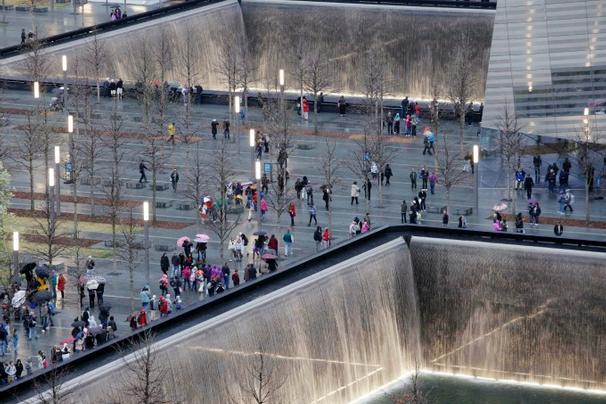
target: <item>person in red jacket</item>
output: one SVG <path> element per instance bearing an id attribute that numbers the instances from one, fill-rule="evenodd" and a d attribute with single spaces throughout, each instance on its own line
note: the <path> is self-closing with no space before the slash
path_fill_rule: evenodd
<path id="1" fill-rule="evenodd" d="M 274 250 L 274 254 L 278 255 L 278 241 L 276 237 L 272 234 L 267 245 L 269 249 Z"/>
<path id="2" fill-rule="evenodd" d="M 303 116 L 304 120 L 308 120 L 309 110 L 309 103 L 305 96 L 303 98 L 302 104 L 303 108 Z"/>
<path id="3" fill-rule="evenodd" d="M 331 244 L 331 240 L 332 236 L 328 228 L 326 227 L 323 232 L 322 237 L 324 248 L 329 248 Z"/>
<path id="4" fill-rule="evenodd" d="M 142 307 L 140 310 L 137 320 L 138 325 L 141 327 L 143 327 L 147 325 L 147 316 L 144 308 Z"/>
<path id="5" fill-rule="evenodd" d="M 295 226 L 294 219 L 296 215 L 296 206 L 293 200 L 289 204 L 288 208 L 288 212 L 290 216 L 291 220 L 291 226 Z"/>
<path id="6" fill-rule="evenodd" d="M 66 284 L 66 280 L 63 273 L 60 273 L 59 276 L 57 284 L 57 288 L 60 292 L 62 301 L 64 298 L 64 293 Z"/>

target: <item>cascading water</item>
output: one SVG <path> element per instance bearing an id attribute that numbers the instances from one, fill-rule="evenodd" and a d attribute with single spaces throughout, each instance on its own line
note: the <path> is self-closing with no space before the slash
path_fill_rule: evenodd
<path id="1" fill-rule="evenodd" d="M 176 341 L 160 351 L 158 358 L 168 366 L 162 377 L 167 399 L 191 403 L 251 402 L 252 398 L 246 391 L 247 384 L 253 383 L 249 371 L 259 358 L 254 352 L 262 352 L 267 374 L 281 387 L 276 389 L 272 402 L 291 403 L 344 403 L 364 394 L 412 369 L 420 356 L 421 349 L 414 283 L 408 248 L 402 238 L 321 272 L 264 297 L 257 299 L 193 329 L 200 329 L 184 338 L 176 337 Z M 105 389 L 110 378 L 115 381 L 133 377 L 121 367 L 104 377 L 97 378 L 72 397 L 80 403 L 95 402 Z M 114 391 L 120 403 L 132 402 L 132 397 L 118 386 Z"/>
<path id="2" fill-rule="evenodd" d="M 250 87 L 264 90 L 275 87 L 279 68 L 286 70 L 286 89 L 298 92 L 300 87 L 299 73 L 301 64 L 308 68 L 317 55 L 321 61 L 320 72 L 325 93 L 365 94 L 365 65 L 372 47 L 384 56 L 386 96 L 431 99 L 435 95 L 445 97 L 448 93 L 448 68 L 452 67 L 459 51 L 464 49 L 472 71 L 471 94 L 474 99 L 483 99 L 494 16 L 491 12 L 458 9 L 346 5 L 319 3 L 291 3 L 244 1 L 241 6 L 234 0 L 220 3 L 99 35 L 103 52 L 100 78 L 111 77 L 133 82 L 140 80 L 141 66 L 151 67 L 157 64 L 161 34 L 169 45 L 171 63 L 165 64 L 165 78 L 186 84 L 188 75 L 193 84 L 200 84 L 207 89 L 227 89 L 227 83 L 223 73 L 226 53 L 238 58 L 247 55 L 250 72 Z M 70 63 L 69 78 L 77 76 L 95 80 L 92 47 L 89 39 L 60 45 L 41 52 L 47 55 L 42 77 L 62 81 L 60 55 L 66 54 Z M 2 76 L 28 79 L 28 63 L 19 57 L 0 61 Z M 158 66 L 151 69 L 152 77 L 159 78 Z M 461 42 L 461 33 L 467 33 L 468 42 Z"/>
<path id="3" fill-rule="evenodd" d="M 427 366 L 434 370 L 503 379 L 508 379 L 589 389 L 606 390 L 606 303 L 603 292 L 606 287 L 606 258 L 604 254 L 587 252 L 500 244 L 412 237 L 411 252 L 418 293 L 424 356 Z"/>

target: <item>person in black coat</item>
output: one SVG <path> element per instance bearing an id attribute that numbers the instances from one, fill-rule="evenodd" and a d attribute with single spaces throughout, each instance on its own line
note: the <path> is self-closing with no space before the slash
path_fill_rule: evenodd
<path id="1" fill-rule="evenodd" d="M 391 168 L 389 164 L 386 164 L 384 171 L 385 183 L 385 185 L 390 185 L 390 179 L 393 175 L 392 169 Z"/>
<path id="2" fill-rule="evenodd" d="M 164 274 L 167 274 L 170 266 L 169 258 L 167 256 L 164 252 L 160 260 L 161 269 Z"/>

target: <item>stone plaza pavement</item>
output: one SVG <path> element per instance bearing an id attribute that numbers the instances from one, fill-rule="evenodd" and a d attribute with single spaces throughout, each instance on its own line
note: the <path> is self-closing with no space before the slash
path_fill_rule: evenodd
<path id="1" fill-rule="evenodd" d="M 366 211 L 363 193 L 358 206 L 350 206 L 350 185 L 355 180 L 362 183 L 346 166 L 345 161 L 352 159 L 362 132 L 362 116 L 351 114 L 342 117 L 330 110 L 319 114 L 320 136 L 311 136 L 312 123 L 303 121 L 291 110 L 290 115 L 294 146 L 289 154 L 290 185 L 298 177 L 307 176 L 314 188 L 314 197 L 318 210 L 318 225 L 327 226 L 327 214 L 324 208 L 319 187 L 323 182 L 321 167 L 327 138 L 337 144 L 338 174 L 340 180 L 333 192 L 333 234 L 337 243 L 347 238 L 347 229 L 354 216 L 362 217 Z M 412 169 L 419 171 L 422 166 L 433 167 L 433 157 L 421 153 L 423 147 L 422 138 L 390 137 L 388 147 L 394 151 L 392 184 L 384 189 L 384 207 L 378 207 L 376 185 L 368 209 L 374 227 L 400 222 L 400 206 L 402 199 L 412 200 L 408 175 Z M 197 138 L 193 143 L 162 144 L 161 148 L 168 156 L 165 166 L 160 172 L 159 183 L 168 184 L 171 170 L 176 167 L 181 175 L 180 187 L 184 187 L 192 153 L 198 149 L 204 161 L 210 162 L 217 143 L 210 136 L 211 119 L 224 120 L 228 115 L 226 105 L 194 105 L 192 114 Z M 121 177 L 128 182 L 135 182 L 139 179 L 138 162 L 145 157 L 145 142 L 133 137 L 132 133 L 141 133 L 141 108 L 135 100 L 127 99 L 115 103 L 109 99 L 102 99 L 96 108 L 96 124 L 101 128 L 109 127 L 109 117 L 114 106 L 121 117 L 125 157 L 121 164 Z M 167 203 L 168 208 L 158 209 L 158 220 L 184 224 L 182 229 L 151 228 L 152 245 L 174 247 L 176 238 L 185 235 L 192 237 L 198 232 L 211 235 L 208 257 L 209 263 L 220 263 L 217 240 L 206 226 L 197 222 L 195 210 L 186 211 L 176 209 L 177 204 L 188 200 L 182 192 L 175 193 L 170 189 L 158 192 L 158 201 Z M 121 334 L 128 331 L 127 316 L 130 311 L 128 273 L 122 261 L 95 257 L 99 273 L 107 279 L 105 301 L 111 304 Z M 498 159 L 491 158 L 481 163 L 480 214 L 475 212 L 467 218 L 470 228 L 489 230 L 491 207 L 505 195 L 503 177 Z M 70 334 L 70 324 L 79 311 L 73 280 L 69 279 L 65 302 L 60 305 L 61 312 L 55 317 L 55 327 L 32 343 L 20 338 L 19 357 L 26 357 L 59 341 Z M 5 113 L 8 123 L 1 134 L 4 142 L 18 141 L 21 132 L 17 127 L 24 123 L 24 116 L 17 111 L 33 108 L 34 101 L 28 92 L 5 91 L 0 99 L 0 108 L 11 108 L 13 113 Z M 315 227 L 307 227 L 308 215 L 305 205 L 299 201 L 298 214 L 293 232 L 295 236 L 294 257 L 279 259 L 280 267 L 294 262 L 315 250 L 312 234 Z M 246 181 L 252 176 L 247 131 L 241 130 L 241 142 L 230 145 L 235 181 Z M 451 193 L 451 209 L 474 207 L 475 189 L 474 177 L 470 176 Z M 277 224 L 275 214 L 270 210 L 262 226 L 270 234 L 277 234 L 282 249 L 281 237 L 290 222 L 285 214 Z M 6 160 L 15 191 L 28 191 L 27 172 Z M 578 175 L 578 167 L 573 167 L 571 184 L 576 195 L 575 218 L 584 218 L 583 198 L 581 194 L 582 180 Z M 542 200 L 543 217 L 557 217 L 557 203 L 547 197 L 542 183 L 536 190 L 536 197 Z M 565 236 L 602 239 L 605 231 L 580 227 L 566 227 Z M 158 281 L 160 276 L 159 261 L 161 253 L 151 248 L 151 290 L 159 296 Z M 449 149 L 458 150 L 458 132 L 454 122 L 444 121 L 441 126 L 448 139 Z M 149 186 L 143 189 L 123 189 L 123 198 L 132 201 L 152 200 Z M 428 206 L 436 209 L 445 205 L 445 193 L 439 182 L 435 194 L 428 197 Z M 170 104 L 169 119 L 176 122 L 179 134 L 182 129 L 183 104 Z M 243 215 L 237 229 L 250 237 L 259 228 L 256 218 L 249 223 Z M 103 241 L 111 237 L 107 232 L 84 231 L 81 237 L 100 241 L 94 248 L 104 249 Z M 251 106 L 247 118 L 247 126 L 259 127 L 262 120 L 260 109 Z M 465 150 L 471 150 L 472 144 L 479 142 L 476 126 L 469 126 L 465 135 Z M 606 208 L 603 201 L 592 201 L 592 215 L 602 220 L 606 217 Z M 143 256 L 141 252 L 135 277 L 136 291 L 144 285 Z M 422 225 L 441 225 L 441 214 L 427 214 Z M 53 113 L 48 116 L 52 126 L 61 126 L 66 122 L 62 113 Z M 552 235 L 552 226 L 547 225 L 527 230 L 531 234 Z M 97 160 L 101 171 L 106 170 L 112 162 L 105 151 Z M 43 167 L 37 167 L 36 191 L 43 192 Z M 29 200 L 14 198 L 12 208 L 28 208 Z M 184 302 L 190 303 L 200 298 L 196 292 L 184 292 Z M 63 133 L 58 138 L 65 156 L 67 135 Z M 545 165 L 558 157 L 561 163 L 562 156 L 546 155 L 543 159 Z M 72 212 L 73 205 L 63 201 L 62 212 Z M 78 205 L 79 213 L 89 213 L 89 205 Z M 79 193 L 87 197 L 90 188 L 81 185 Z M 71 187 L 62 186 L 62 195 L 71 195 Z M 103 199 L 103 190 L 95 189 L 95 195 Z M 450 227 L 456 226 L 456 217 L 452 214 Z M 141 209 L 134 209 L 135 217 L 141 218 Z M 65 257 L 66 264 L 71 265 L 71 257 Z M 272 153 L 268 160 L 275 161 L 276 156 Z M 437 143 L 443 138 L 438 135 Z M 232 268 L 237 264 L 230 261 Z"/>

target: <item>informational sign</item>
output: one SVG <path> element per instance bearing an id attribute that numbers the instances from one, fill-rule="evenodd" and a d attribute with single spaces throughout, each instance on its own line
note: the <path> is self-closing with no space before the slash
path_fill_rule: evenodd
<path id="1" fill-rule="evenodd" d="M 269 174 L 273 173 L 272 172 L 272 163 L 266 163 L 268 162 L 264 163 L 264 173 Z"/>

